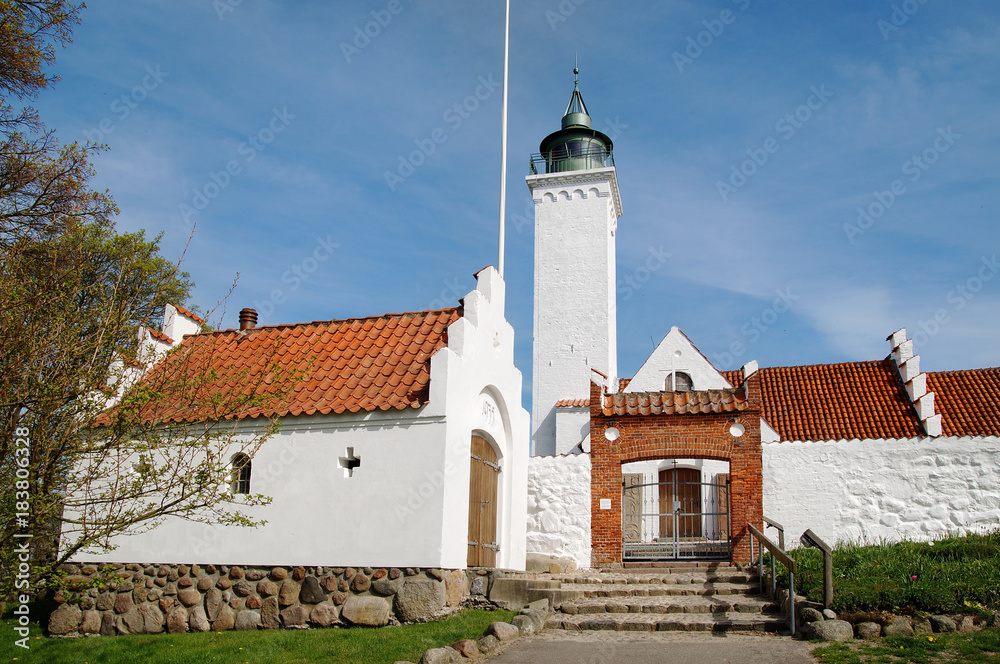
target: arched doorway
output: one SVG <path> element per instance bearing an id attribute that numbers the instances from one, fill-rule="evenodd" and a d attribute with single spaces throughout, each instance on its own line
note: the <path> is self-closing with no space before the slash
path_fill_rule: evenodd
<path id="1" fill-rule="evenodd" d="M 498 489 L 500 468 L 498 455 L 486 438 L 473 434 L 471 443 L 469 505 L 468 554 L 467 563 L 468 567 L 495 567 L 497 553 L 499 549 L 497 534 L 498 508 Z"/>
<path id="2" fill-rule="evenodd" d="M 622 464 L 622 541 L 623 561 L 643 561 L 697 559 L 726 559 L 730 557 L 730 534 L 729 462 L 720 460 L 675 458 Z"/>

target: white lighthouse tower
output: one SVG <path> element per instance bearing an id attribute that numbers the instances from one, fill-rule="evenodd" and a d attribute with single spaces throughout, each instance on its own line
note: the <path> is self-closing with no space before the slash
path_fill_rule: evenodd
<path id="1" fill-rule="evenodd" d="M 564 454 L 580 444 L 589 431 L 589 411 L 580 405 L 561 408 L 557 422 L 557 402 L 587 399 L 593 368 L 607 375 L 611 386 L 617 380 L 615 235 L 621 207 L 610 137 L 591 128 L 591 120 L 576 83 L 562 121 L 562 129 L 546 137 L 532 160 L 532 174 L 525 178 L 535 204 L 534 330 L 532 412 L 532 452 L 536 455 Z"/>

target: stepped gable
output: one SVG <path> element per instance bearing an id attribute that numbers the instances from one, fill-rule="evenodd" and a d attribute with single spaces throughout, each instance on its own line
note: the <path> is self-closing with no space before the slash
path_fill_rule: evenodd
<path id="1" fill-rule="evenodd" d="M 1000 436 L 1000 367 L 970 370 L 938 372 L 927 372 L 927 390 L 935 394 L 935 410 L 942 415 L 942 434 L 946 436 Z"/>
<path id="2" fill-rule="evenodd" d="M 762 418 L 779 433 L 782 441 L 811 441 L 906 438 L 922 436 L 920 423 L 891 360 L 765 368 L 759 369 L 762 400 Z"/>
<path id="3" fill-rule="evenodd" d="M 234 329 L 190 335 L 148 373 L 142 384 L 155 387 L 171 397 L 160 401 L 156 411 L 144 414 L 154 421 L 175 422 L 272 417 L 418 408 L 429 402 L 430 356 L 448 344 L 447 327 L 463 316 L 461 307 L 438 310 L 296 324 L 257 327 L 245 330 Z M 248 404 L 230 413 L 217 407 L 219 402 Z M 214 400 L 198 399 L 198 395 L 212 394 Z M 260 396 L 255 405 L 246 398 Z"/>

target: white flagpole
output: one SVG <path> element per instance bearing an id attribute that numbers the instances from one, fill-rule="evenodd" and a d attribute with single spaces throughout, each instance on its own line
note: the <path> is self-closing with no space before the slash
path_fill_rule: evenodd
<path id="1" fill-rule="evenodd" d="M 502 280 L 504 275 L 505 229 L 506 168 L 507 148 L 507 115 L 508 81 L 509 35 L 510 9 L 510 0 L 506 1 L 503 84 L 502 98 L 501 141 L 501 171 L 500 194 L 498 261 L 498 273 Z"/>

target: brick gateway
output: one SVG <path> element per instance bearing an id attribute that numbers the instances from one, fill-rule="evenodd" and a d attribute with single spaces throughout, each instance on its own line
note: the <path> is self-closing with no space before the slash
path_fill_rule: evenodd
<path id="1" fill-rule="evenodd" d="M 747 522 L 762 528 L 762 473 L 760 425 L 761 407 L 759 376 L 752 375 L 734 389 L 697 392 L 661 392 L 609 393 L 603 386 L 592 381 L 590 398 L 591 442 L 591 511 L 592 566 L 620 565 L 623 561 L 622 496 L 622 464 L 639 461 L 681 458 L 728 460 L 730 467 L 730 524 L 732 561 L 749 563 L 751 556 Z"/>

